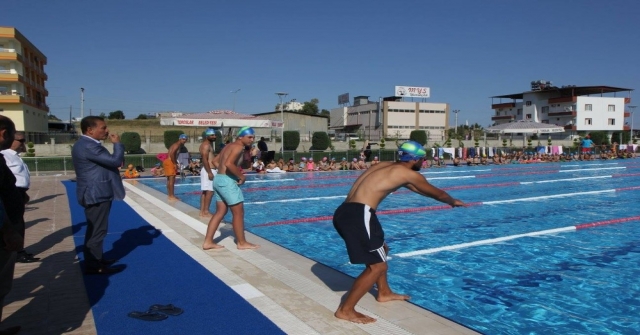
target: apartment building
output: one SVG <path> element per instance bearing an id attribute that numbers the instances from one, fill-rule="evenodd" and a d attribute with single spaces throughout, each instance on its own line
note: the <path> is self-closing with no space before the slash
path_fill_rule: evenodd
<path id="1" fill-rule="evenodd" d="M 48 131 L 48 118 L 49 109 L 46 103 L 46 98 L 49 94 L 45 86 L 45 82 L 48 78 L 44 68 L 47 63 L 47 57 L 14 27 L 0 27 L 0 114 L 9 117 L 16 125 L 17 130 L 26 132 L 27 139 L 40 144 Z"/>
<path id="2" fill-rule="evenodd" d="M 492 108 L 496 113 L 491 119 L 496 125 L 519 120 L 527 120 L 544 123 L 555 124 L 565 128 L 564 138 L 569 138 L 578 132 L 605 131 L 611 136 L 612 132 L 629 131 L 630 127 L 625 124 L 625 119 L 630 117 L 631 113 L 625 110 L 625 106 L 631 102 L 630 93 L 633 89 L 607 86 L 569 86 L 557 87 L 546 81 L 533 81 L 530 91 L 492 97 Z M 503 103 L 503 98 L 511 101 Z"/>
<path id="3" fill-rule="evenodd" d="M 400 96 L 394 96 L 382 98 L 378 101 L 370 101 L 368 96 L 356 96 L 352 105 L 331 109 L 330 128 L 335 131 L 336 137 L 341 138 L 339 134 L 347 134 L 347 137 L 356 135 L 360 138 L 374 141 L 378 141 L 381 137 L 390 138 L 408 139 L 412 130 L 424 130 L 427 134 L 429 142 L 441 142 L 445 140 L 445 136 L 448 126 L 450 110 L 448 103 L 434 103 L 410 101 Z"/>

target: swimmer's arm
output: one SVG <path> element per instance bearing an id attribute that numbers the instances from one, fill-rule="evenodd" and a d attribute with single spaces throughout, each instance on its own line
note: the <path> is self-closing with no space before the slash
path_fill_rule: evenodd
<path id="1" fill-rule="evenodd" d="M 445 191 L 433 186 L 429 183 L 420 174 L 416 174 L 405 187 L 414 192 L 424 196 L 432 198 L 436 200 L 447 204 L 453 207 L 466 206 L 464 202 L 453 198 Z"/>
<path id="2" fill-rule="evenodd" d="M 246 178 L 245 177 L 242 172 L 240 166 L 236 165 L 237 157 L 242 153 L 243 149 L 242 147 L 232 147 L 233 151 L 227 155 L 226 159 L 224 163 L 225 166 L 228 172 L 230 172 L 240 180 L 244 180 Z"/>

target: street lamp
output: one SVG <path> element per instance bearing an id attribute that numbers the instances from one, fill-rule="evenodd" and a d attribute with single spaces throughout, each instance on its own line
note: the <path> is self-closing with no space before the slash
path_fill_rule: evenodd
<path id="1" fill-rule="evenodd" d="M 457 137 L 457 133 L 458 117 L 458 112 L 460 112 L 460 110 L 456 110 L 452 111 L 455 113 L 455 133 Z"/>
<path id="2" fill-rule="evenodd" d="M 281 122 L 282 120 L 281 133 L 281 152 L 283 158 L 284 156 L 284 144 L 283 140 L 284 134 L 284 112 L 283 101 L 283 97 L 285 97 L 289 94 L 285 92 L 276 92 L 278 93 L 274 93 L 279 96 L 280 100 Z"/>
<path id="3" fill-rule="evenodd" d="M 81 94 L 81 106 L 80 116 L 81 120 L 83 118 L 84 108 L 84 88 L 80 88 Z M 71 120 L 70 121 L 71 123 Z"/>
<path id="4" fill-rule="evenodd" d="M 633 119 L 634 111 L 637 106 L 633 105 L 632 106 L 628 106 L 629 109 L 631 109 L 631 121 L 630 138 L 630 143 L 628 144 L 633 144 Z"/>
<path id="5" fill-rule="evenodd" d="M 232 111 L 235 112 L 236 95 L 237 92 L 241 90 L 240 89 L 236 89 L 236 90 L 229 92 L 233 94 L 233 107 Z"/>

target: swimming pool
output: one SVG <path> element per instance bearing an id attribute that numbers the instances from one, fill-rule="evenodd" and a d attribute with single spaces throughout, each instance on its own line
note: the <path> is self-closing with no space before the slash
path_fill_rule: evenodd
<path id="1" fill-rule="evenodd" d="M 449 208 L 440 203 L 400 189 L 382 202 L 377 211 L 390 248 L 389 281 L 394 290 L 412 295 L 411 302 L 486 334 L 523 334 L 576 333 L 637 334 L 640 330 L 640 285 L 637 280 L 640 275 L 640 216 L 640 163 L 636 160 L 465 167 L 421 170 L 430 182 L 471 205 L 467 208 Z M 363 267 L 349 264 L 343 242 L 333 228 L 331 218 L 334 210 L 342 201 L 359 172 L 325 172 L 285 174 L 249 175 L 244 186 L 246 229 L 277 244 L 350 275 L 357 276 Z M 176 195 L 194 207 L 199 207 L 199 178 L 185 178 L 176 186 Z M 164 180 L 141 180 L 145 184 L 166 193 Z"/>

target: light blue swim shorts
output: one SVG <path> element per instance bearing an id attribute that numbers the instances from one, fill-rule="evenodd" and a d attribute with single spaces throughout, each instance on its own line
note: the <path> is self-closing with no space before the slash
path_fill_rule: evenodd
<path id="1" fill-rule="evenodd" d="M 216 201 L 221 201 L 225 202 L 228 206 L 232 206 L 236 204 L 240 203 L 244 201 L 243 195 L 237 183 L 237 181 L 225 174 L 218 174 L 214 179 L 214 186 Z"/>

